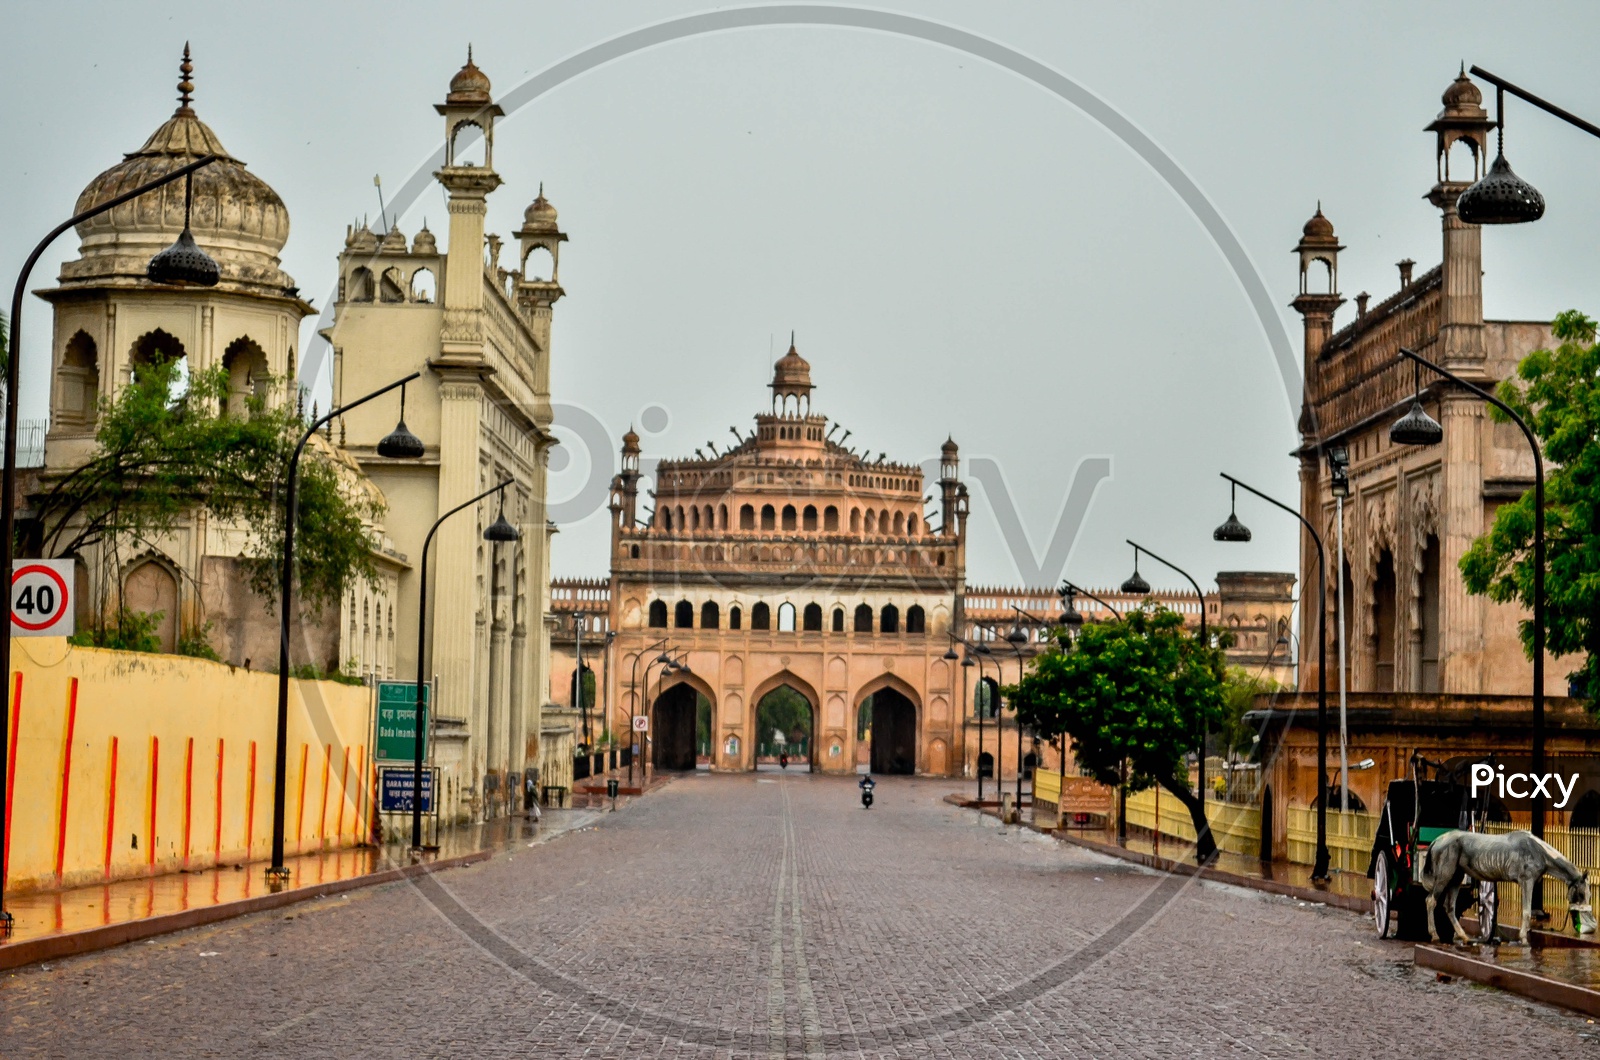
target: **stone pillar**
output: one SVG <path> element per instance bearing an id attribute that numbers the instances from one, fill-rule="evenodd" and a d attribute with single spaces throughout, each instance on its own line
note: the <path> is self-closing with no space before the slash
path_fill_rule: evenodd
<path id="1" fill-rule="evenodd" d="M 1485 434 L 1485 405 L 1473 395 L 1448 390 L 1442 397 L 1439 416 L 1444 432 L 1438 520 L 1440 552 L 1440 689 L 1447 693 L 1469 694 L 1483 691 L 1482 654 L 1483 650 L 1484 600 L 1468 595 L 1458 567 L 1461 558 L 1484 528 L 1482 447 Z"/>
<path id="2" fill-rule="evenodd" d="M 432 603 L 433 670 L 440 678 L 438 713 L 441 717 L 465 720 L 472 718 L 476 672 L 474 634 L 477 605 L 475 594 L 476 521 L 465 511 L 444 523 L 437 532 L 430 566 L 436 573 L 429 593 Z M 450 510 L 477 493 L 481 390 L 477 381 L 447 380 L 441 386 L 440 455 L 438 515 Z M 481 738 L 481 732 L 469 732 L 471 738 Z M 482 748 L 469 748 L 469 756 Z"/>
<path id="3" fill-rule="evenodd" d="M 1299 691 L 1315 691 L 1318 684 L 1318 588 L 1320 575 L 1318 550 L 1312 536 L 1300 527 L 1299 567 L 1301 592 L 1299 646 Z M 1321 465 L 1316 452 L 1312 451 L 1302 453 L 1300 463 L 1301 513 L 1314 526 L 1320 526 L 1322 509 Z M 1331 570 L 1334 559 L 1331 555 L 1326 558 Z M 1266 517 L 1281 514 L 1274 508 Z M 1335 653 L 1329 652 L 1329 659 L 1336 659 Z M 1331 634 L 1332 626 L 1330 622 L 1327 628 Z"/>
<path id="4" fill-rule="evenodd" d="M 500 772 L 503 799 L 510 799 L 505 789 L 506 777 L 511 766 L 510 741 L 511 721 L 510 716 L 508 639 L 509 627 L 503 606 L 498 599 L 492 599 L 490 605 L 489 665 L 487 706 L 489 718 L 488 768 Z M 496 597 L 502 596 L 504 589 L 497 587 Z"/>

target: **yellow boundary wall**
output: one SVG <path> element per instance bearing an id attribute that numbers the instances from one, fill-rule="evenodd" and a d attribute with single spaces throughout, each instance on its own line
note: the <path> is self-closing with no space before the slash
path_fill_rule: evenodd
<path id="1" fill-rule="evenodd" d="M 266 858 L 271 850 L 277 676 L 186 657 L 72 647 L 62 638 L 13 639 L 12 718 L 5 846 L 8 893 L 47 889 Z M 291 854 L 358 845 L 369 836 L 375 781 L 370 750 L 371 700 L 368 688 L 298 679 L 290 683 L 285 819 L 286 852 Z"/>

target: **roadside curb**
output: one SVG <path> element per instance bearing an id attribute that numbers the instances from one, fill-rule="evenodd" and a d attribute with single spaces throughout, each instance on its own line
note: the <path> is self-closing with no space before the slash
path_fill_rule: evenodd
<path id="1" fill-rule="evenodd" d="M 1536 973 L 1504 967 L 1442 946 L 1419 944 L 1415 947 L 1415 967 L 1430 969 L 1440 974 L 1457 976 L 1541 1002 L 1581 1012 L 1591 1017 L 1600 1017 L 1600 992 L 1550 978 Z"/>
<path id="2" fill-rule="evenodd" d="M 443 859 L 387 869 L 365 875 L 277 892 L 74 932 L 48 936 L 0 945 L 0 970 L 13 969 L 44 961 L 85 954 L 258 912 L 272 910 L 313 899 L 481 862 L 493 858 L 499 849 L 487 849 Z"/>

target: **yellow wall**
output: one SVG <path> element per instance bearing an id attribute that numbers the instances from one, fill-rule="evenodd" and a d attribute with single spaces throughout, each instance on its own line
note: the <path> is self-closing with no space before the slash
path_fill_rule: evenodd
<path id="1" fill-rule="evenodd" d="M 270 857 L 277 676 L 184 657 L 72 647 L 62 638 L 13 639 L 13 682 L 22 682 L 14 704 L 7 891 L 49 888 Z M 369 834 L 372 794 L 370 690 L 331 682 L 291 681 L 285 817 L 286 854 L 355 845 Z M 66 738 L 71 714 L 70 769 Z"/>

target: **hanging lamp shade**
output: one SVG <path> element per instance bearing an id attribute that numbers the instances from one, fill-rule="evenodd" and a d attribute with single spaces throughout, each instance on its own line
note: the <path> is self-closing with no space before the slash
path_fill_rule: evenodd
<path id="1" fill-rule="evenodd" d="M 1151 590 L 1151 586 L 1136 569 L 1120 586 L 1121 592 L 1133 595 L 1147 595 Z"/>
<path id="2" fill-rule="evenodd" d="M 1399 445 L 1430 446 L 1442 442 L 1443 432 L 1442 426 L 1427 413 L 1419 400 L 1414 400 L 1409 411 L 1391 426 L 1389 436 L 1392 443 Z"/>
<path id="3" fill-rule="evenodd" d="M 421 439 L 410 431 L 402 418 L 392 432 L 378 442 L 377 451 L 380 456 L 397 459 L 417 459 L 425 454 L 425 446 Z"/>
<path id="4" fill-rule="evenodd" d="M 1029 640 L 1027 634 L 1021 629 L 1020 624 L 1014 624 L 1008 633 L 1006 639 L 1009 643 L 1016 644 L 1026 643 Z"/>
<path id="5" fill-rule="evenodd" d="M 1515 174 L 1504 154 L 1499 153 L 1487 174 L 1461 194 L 1457 201 L 1457 214 L 1463 222 L 1480 225 L 1528 223 L 1539 220 L 1545 211 L 1544 197 L 1530 184 Z"/>
<path id="6" fill-rule="evenodd" d="M 496 543 L 514 542 L 520 540 L 520 531 L 504 518 L 503 508 L 495 521 L 485 528 L 483 535 L 484 540 Z"/>
<path id="7" fill-rule="evenodd" d="M 147 266 L 147 278 L 153 283 L 165 286 L 180 286 L 213 287 L 220 281 L 219 265 L 197 245 L 187 224 L 174 243 L 151 259 Z"/>
<path id="8" fill-rule="evenodd" d="M 1222 542 L 1249 542 L 1252 537 L 1251 531 L 1237 519 L 1236 514 L 1231 510 L 1227 520 L 1216 528 L 1213 533 L 1214 540 Z"/>

